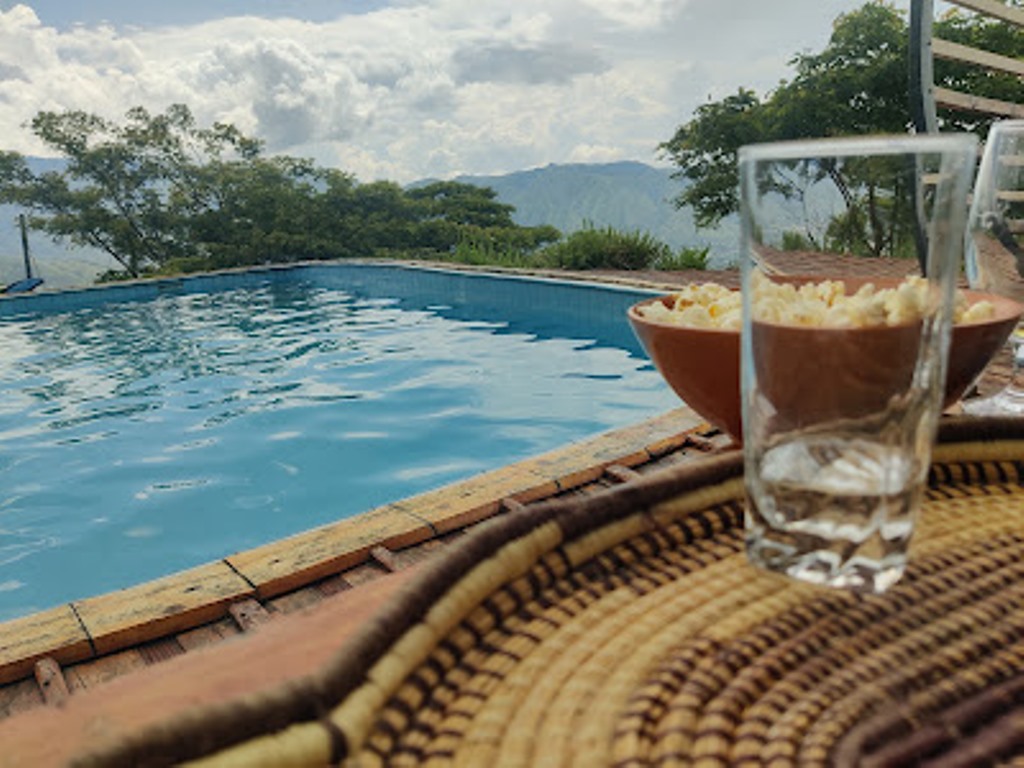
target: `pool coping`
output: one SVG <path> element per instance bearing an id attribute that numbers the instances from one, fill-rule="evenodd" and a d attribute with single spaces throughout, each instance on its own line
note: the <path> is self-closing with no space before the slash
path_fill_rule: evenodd
<path id="1" fill-rule="evenodd" d="M 632 468 L 679 449 L 694 433 L 710 429 L 705 421 L 684 406 L 635 424 L 614 430 L 434 489 L 183 571 L 123 589 L 70 602 L 0 624 L 0 686 L 34 675 L 35 663 L 48 658 L 63 666 L 96 658 L 224 618 L 231 606 L 247 599 L 263 600 L 286 594 L 369 561 L 375 548 L 402 550 L 461 529 L 499 513 L 508 502 L 525 504 L 594 482 L 612 465 Z"/>

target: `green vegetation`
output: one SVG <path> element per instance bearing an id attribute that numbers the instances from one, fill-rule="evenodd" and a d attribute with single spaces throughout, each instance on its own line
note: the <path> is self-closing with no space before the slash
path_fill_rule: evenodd
<path id="1" fill-rule="evenodd" d="M 589 226 L 571 234 L 564 240 L 545 249 L 542 257 L 553 267 L 576 270 L 600 269 L 619 270 L 637 270 L 650 268 L 669 251 L 668 246 L 644 233 L 621 233 L 609 227 L 599 229 Z"/>
<path id="2" fill-rule="evenodd" d="M 644 233 L 623 233 L 610 227 L 598 228 L 588 226 L 544 247 L 529 246 L 498 239 L 481 232 L 471 233 L 449 254 L 438 257 L 442 260 L 467 264 L 539 269 L 602 270 L 679 269 L 679 261 L 666 244 Z M 687 268 L 706 269 L 707 249 L 703 249 L 703 260 L 695 257 Z"/>
<path id="3" fill-rule="evenodd" d="M 124 270 L 108 278 L 203 270 L 299 260 L 362 257 L 444 257 L 468 243 L 486 244 L 492 252 L 524 255 L 561 237 L 553 227 L 520 227 L 512 220 L 512 207 L 498 202 L 492 189 L 454 182 L 435 182 L 409 191 L 390 181 L 359 184 L 345 172 L 317 167 L 308 160 L 262 154 L 262 145 L 229 125 L 197 126 L 187 106 L 176 105 L 155 116 L 140 108 L 131 109 L 122 125 L 79 111 L 39 113 L 31 123 L 34 134 L 68 160 L 62 170 L 34 174 L 20 154 L 0 151 L 0 203 L 12 203 L 30 211 L 30 226 L 56 239 L 99 248 L 114 258 Z"/>
<path id="4" fill-rule="evenodd" d="M 660 149 L 679 169 L 674 176 L 689 183 L 676 199 L 677 206 L 693 208 L 698 226 L 712 227 L 738 211 L 737 150 L 744 144 L 766 141 L 878 133 L 906 133 L 911 125 L 908 95 L 908 26 L 901 13 L 888 3 L 875 0 L 837 19 L 828 45 L 818 54 L 805 53 L 794 56 L 795 77 L 762 98 L 747 88 L 697 109 L 694 119 L 678 128 L 672 138 L 662 144 Z M 911 242 L 911 211 L 893 209 L 891 191 L 879 187 L 871 168 L 826 168 L 811 163 L 793 170 L 786 178 L 763 179 L 778 193 L 788 198 L 801 196 L 810 184 L 829 179 L 846 202 L 848 212 L 831 223 L 823 237 L 826 244 L 865 256 L 910 256 L 915 252 Z M 936 35 L 1020 58 L 1024 53 L 1024 37 L 1012 27 L 977 15 L 951 11 L 936 23 Z M 935 67 L 938 81 L 950 87 L 1015 102 L 1024 102 L 1024 84 L 1014 76 L 988 77 L 976 83 L 977 74 L 962 66 L 937 60 Z M 941 130 L 973 130 L 984 136 L 990 121 L 943 115 Z M 783 248 L 813 247 L 820 237 L 809 225 L 804 233 L 786 233 Z"/>
<path id="5" fill-rule="evenodd" d="M 665 254 L 653 264 L 656 269 L 669 271 L 678 270 L 705 270 L 708 266 L 710 254 L 710 247 L 697 248 L 689 247 L 683 247 L 677 254 Z"/>
<path id="6" fill-rule="evenodd" d="M 33 173 L 18 153 L 0 152 L 0 202 L 17 204 L 30 212 L 30 225 L 55 239 L 98 248 L 110 254 L 123 268 L 102 276 L 108 280 L 292 261 L 360 257 L 420 258 L 471 264 L 574 269 L 646 269 L 670 257 L 668 246 L 647 235 L 590 227 L 564 238 L 554 226 L 519 226 L 512 220 L 513 207 L 500 202 L 491 188 L 450 181 L 435 182 L 407 190 L 392 182 L 357 183 L 351 175 L 290 157 L 263 157 L 261 144 L 229 125 L 197 126 L 188 107 L 177 104 L 158 116 L 135 107 L 121 125 L 83 112 L 40 112 L 31 124 L 35 136 L 68 159 L 62 170 Z"/>

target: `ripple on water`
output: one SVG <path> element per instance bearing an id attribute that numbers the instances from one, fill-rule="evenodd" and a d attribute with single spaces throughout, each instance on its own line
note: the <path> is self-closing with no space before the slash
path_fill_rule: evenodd
<path id="1" fill-rule="evenodd" d="M 620 292 L 397 269 L 370 271 L 341 266 L 277 272 L 205 293 L 180 289 L 157 298 L 0 319 L 0 486 L 7 496 L 0 504 L 0 618 L 150 579 L 348 516 L 675 407 L 676 399 L 639 351 L 624 319 L 625 307 L 640 297 Z"/>

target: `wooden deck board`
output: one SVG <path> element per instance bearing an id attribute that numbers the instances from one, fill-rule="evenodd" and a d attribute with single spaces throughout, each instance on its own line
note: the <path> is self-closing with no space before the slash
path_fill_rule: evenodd
<path id="1" fill-rule="evenodd" d="M 94 656 L 94 650 L 86 630 L 70 606 L 60 607 L 4 623 L 0 632 L 0 684 L 31 676 L 36 661 L 47 656 L 54 658 L 59 664 L 66 664 Z"/>
<path id="2" fill-rule="evenodd" d="M 242 632 L 231 618 L 224 618 L 177 634 L 176 639 L 186 652 L 200 649 L 238 636 Z"/>
<path id="3" fill-rule="evenodd" d="M 381 543 L 396 548 L 414 545 L 432 537 L 435 533 L 426 523 L 396 505 L 386 505 L 356 516 L 228 557 L 227 561 L 235 570 L 256 587 L 259 598 L 267 599 L 296 589 L 364 562 L 371 548 Z"/>
<path id="4" fill-rule="evenodd" d="M 224 615 L 230 603 L 253 594 L 252 586 L 225 564 L 217 562 L 195 568 L 128 589 L 75 602 L 74 606 L 98 653 L 106 653 L 173 633 L 219 618 Z"/>
<path id="5" fill-rule="evenodd" d="M 266 601 L 269 610 L 281 614 L 287 614 L 311 608 L 323 602 L 327 597 L 315 586 L 308 586 Z"/>
<path id="6" fill-rule="evenodd" d="M 389 574 L 359 589 L 347 590 L 325 601 L 319 610 L 298 613 L 285 622 L 272 622 L 258 632 L 240 637 L 237 641 L 214 644 L 201 652 L 187 653 L 160 664 L 145 666 L 92 690 L 73 694 L 62 708 L 37 706 L 0 722 L 0 765 L 4 768 L 42 768 L 66 765 L 85 745 L 96 749 L 158 722 L 172 713 L 223 703 L 309 673 L 324 665 L 340 646 L 369 616 L 416 572 L 415 567 L 397 574 Z M 111 660 L 107 671 L 121 662 Z"/>
<path id="7" fill-rule="evenodd" d="M 131 673 L 140 671 L 150 666 L 137 648 L 132 648 L 116 653 L 106 655 L 64 668 L 64 672 L 68 687 L 72 695 L 108 682 Z"/>

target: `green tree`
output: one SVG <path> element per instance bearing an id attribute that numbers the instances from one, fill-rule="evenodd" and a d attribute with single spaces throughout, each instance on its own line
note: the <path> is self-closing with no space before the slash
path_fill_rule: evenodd
<path id="1" fill-rule="evenodd" d="M 797 72 L 791 81 L 783 82 L 763 100 L 748 88 L 697 109 L 694 119 L 678 128 L 673 137 L 659 148 L 679 169 L 674 175 L 688 184 L 675 200 L 678 207 L 692 207 L 698 227 L 713 226 L 738 210 L 737 152 L 741 145 L 755 142 L 851 134 L 906 131 L 910 121 L 906 82 L 906 23 L 891 5 L 877 0 L 836 19 L 828 45 L 820 54 L 798 54 L 791 62 Z M 849 183 L 832 169 L 804 169 L 805 184 L 824 171 L 848 194 Z M 800 185 L 789 185 L 782 193 L 794 193 Z"/>
<path id="2" fill-rule="evenodd" d="M 23 160 L 8 154 L 0 178 L 0 201 L 20 204 L 32 213 L 31 225 L 58 239 L 65 238 L 76 244 L 101 248 L 118 261 L 131 275 L 139 275 L 144 267 L 191 255 L 185 213 L 194 214 L 210 207 L 209 188 L 202 183 L 201 166 L 232 156 L 244 159 L 256 158 L 260 150 L 259 142 L 245 137 L 232 126 L 217 124 L 210 128 L 198 128 L 187 106 L 174 105 L 161 115 L 152 115 L 140 106 L 129 111 L 123 125 L 81 111 L 39 112 L 31 122 L 32 132 L 48 146 L 68 159 L 65 169 L 33 175 Z"/>
<path id="3" fill-rule="evenodd" d="M 675 200 L 677 207 L 692 207 L 697 227 L 715 226 L 724 218 L 738 210 L 738 180 L 736 168 L 736 154 L 740 146 L 762 140 L 766 133 L 761 124 L 764 114 L 762 103 L 753 91 L 741 88 L 736 94 L 728 96 L 720 101 L 702 105 L 697 109 L 693 120 L 679 127 L 672 139 L 662 144 L 660 149 L 681 169 L 673 174 L 677 178 L 685 180 L 687 184 Z"/>
<path id="4" fill-rule="evenodd" d="M 443 219 L 453 224 L 463 224 L 486 228 L 515 226 L 512 217 L 514 207 L 497 201 L 497 194 L 493 189 L 455 181 L 439 181 L 409 190 L 408 198 L 423 202 L 425 217 Z"/>
<path id="5" fill-rule="evenodd" d="M 177 104 L 158 116 L 135 107 L 121 124 L 79 111 L 39 113 L 32 122 L 33 132 L 68 161 L 62 170 L 34 174 L 17 153 L 0 153 L 0 202 L 17 203 L 31 211 L 31 225 L 55 238 L 104 249 L 132 275 L 242 266 L 270 262 L 351 257 L 449 255 L 460 242 L 485 242 L 497 252 L 518 257 L 560 237 L 552 227 L 518 227 L 512 219 L 513 208 L 498 201 L 493 189 L 455 182 L 437 182 L 409 191 L 388 180 L 359 185 L 351 175 L 288 156 L 263 157 L 261 144 L 228 125 L 199 128 L 187 107 Z"/>

